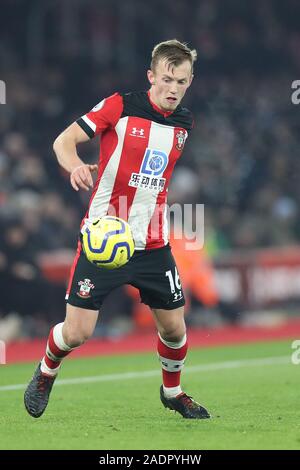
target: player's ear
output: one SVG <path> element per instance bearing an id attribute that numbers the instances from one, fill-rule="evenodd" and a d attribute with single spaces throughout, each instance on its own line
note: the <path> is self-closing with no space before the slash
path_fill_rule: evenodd
<path id="1" fill-rule="evenodd" d="M 194 76 L 192 73 L 190 77 L 189 86 L 190 86 L 193 80 Z"/>
<path id="2" fill-rule="evenodd" d="M 149 81 L 151 85 L 155 85 L 155 79 L 153 71 L 150 68 L 147 72 L 147 76 Z"/>

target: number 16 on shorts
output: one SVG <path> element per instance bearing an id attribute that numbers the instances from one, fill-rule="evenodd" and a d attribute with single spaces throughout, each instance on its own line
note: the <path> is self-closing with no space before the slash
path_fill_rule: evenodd
<path id="1" fill-rule="evenodd" d="M 170 270 L 166 271 L 165 276 L 168 278 L 171 292 L 174 296 L 173 301 L 174 302 L 181 300 L 183 296 L 181 284 L 178 272 L 176 266 L 174 269 L 174 275 L 172 271 L 173 270 Z"/>

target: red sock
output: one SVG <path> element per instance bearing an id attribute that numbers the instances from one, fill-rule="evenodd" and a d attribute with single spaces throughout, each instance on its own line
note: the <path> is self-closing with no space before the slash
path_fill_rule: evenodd
<path id="1" fill-rule="evenodd" d="M 63 358 L 69 354 L 75 348 L 70 348 L 64 341 L 63 337 L 62 332 L 63 323 L 60 323 L 51 329 L 49 335 L 46 349 L 46 353 L 44 357 L 41 362 L 41 371 L 48 375 L 55 375 L 57 374 Z"/>
<path id="2" fill-rule="evenodd" d="M 174 343 L 164 340 L 159 334 L 158 339 L 158 345 L 157 347 L 159 359 L 162 365 L 162 372 L 163 384 L 165 388 L 172 388 L 180 386 L 180 381 L 181 371 L 183 367 L 185 358 L 187 353 L 188 346 L 185 334 L 181 341 L 177 343 Z"/>

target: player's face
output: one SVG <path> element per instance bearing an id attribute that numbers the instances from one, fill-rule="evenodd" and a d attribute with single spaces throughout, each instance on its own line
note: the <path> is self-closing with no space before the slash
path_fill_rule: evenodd
<path id="1" fill-rule="evenodd" d="M 185 94 L 187 89 L 190 85 L 193 77 L 192 73 L 191 64 L 188 60 L 176 67 L 171 65 L 165 60 L 161 59 L 158 63 L 154 71 L 148 69 L 148 78 L 151 84 L 150 95 L 153 102 L 161 109 L 165 111 L 173 111 L 179 105 Z"/>

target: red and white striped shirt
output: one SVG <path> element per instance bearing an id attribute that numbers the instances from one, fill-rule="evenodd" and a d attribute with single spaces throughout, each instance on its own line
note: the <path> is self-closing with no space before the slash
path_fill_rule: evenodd
<path id="1" fill-rule="evenodd" d="M 117 93 L 103 100 L 85 115 L 76 121 L 90 137 L 101 134 L 98 177 L 90 199 L 89 206 L 81 225 L 83 231 L 92 219 L 101 217 L 108 214 L 123 218 L 130 224 L 137 250 L 149 249 L 162 247 L 168 243 L 167 200 L 168 187 L 174 166 L 181 155 L 188 132 L 193 127 L 193 120 L 190 112 L 179 105 L 173 113 L 163 112 L 152 103 L 149 96 L 149 92 L 135 92 L 121 95 Z"/>

